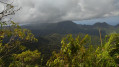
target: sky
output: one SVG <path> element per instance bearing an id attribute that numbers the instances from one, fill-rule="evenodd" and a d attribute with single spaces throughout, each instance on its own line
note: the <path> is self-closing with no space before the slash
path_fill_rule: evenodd
<path id="1" fill-rule="evenodd" d="M 85 25 L 83 24 L 88 25 L 92 25 L 98 22 L 102 23 L 105 22 L 109 24 L 114 26 L 118 24 L 119 24 L 119 16 L 113 16 L 111 17 L 102 18 L 92 19 L 84 20 L 78 21 L 74 21 L 75 23 Z"/>
<path id="2" fill-rule="evenodd" d="M 116 18 L 119 18 L 119 0 L 0 0 L 1 1 L 7 2 L 9 3 L 13 2 L 12 4 L 17 8 L 21 7 L 21 8 L 15 15 L 11 16 L 14 21 L 17 22 L 24 24 L 33 23 L 51 23 L 68 20 L 75 21 L 80 24 L 80 23 L 93 24 L 95 22 L 101 21 L 101 22 L 105 21 L 103 22 L 108 22 L 109 24 L 113 24 L 114 26 L 114 23 L 117 24 L 119 20 Z M 0 12 L 4 9 L 5 5 L 4 5 L 0 3 Z M 8 2 L 9 1 L 11 2 Z"/>

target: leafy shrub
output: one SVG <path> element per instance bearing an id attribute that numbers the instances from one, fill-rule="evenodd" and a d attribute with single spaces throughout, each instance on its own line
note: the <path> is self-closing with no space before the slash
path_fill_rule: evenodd
<path id="1" fill-rule="evenodd" d="M 66 37 L 61 41 L 62 45 L 62 46 L 59 53 L 53 52 L 53 56 L 49 59 L 46 65 L 49 67 L 115 67 L 118 65 L 115 63 L 115 59 L 114 61 L 113 57 L 110 56 L 110 52 L 111 52 L 113 48 L 111 43 L 114 41 L 115 35 L 111 35 L 107 41 L 103 46 L 99 46 L 96 48 L 95 49 L 92 45 L 86 46 L 85 45 L 89 44 L 91 39 L 90 38 L 87 34 L 84 38 L 81 38 L 78 36 L 75 38 L 72 37 L 72 35 L 69 35 Z"/>

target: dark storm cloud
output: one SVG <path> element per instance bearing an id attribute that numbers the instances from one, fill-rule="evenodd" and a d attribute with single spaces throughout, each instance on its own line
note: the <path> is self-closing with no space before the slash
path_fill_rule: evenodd
<path id="1" fill-rule="evenodd" d="M 13 4 L 18 7 L 22 7 L 22 9 L 18 12 L 17 13 L 14 17 L 15 21 L 17 21 L 23 23 L 27 23 L 40 22 L 38 23 L 47 22 L 54 22 L 66 20 L 81 20 L 97 18 L 113 16 L 118 16 L 119 14 L 119 1 L 117 0 L 15 0 Z"/>

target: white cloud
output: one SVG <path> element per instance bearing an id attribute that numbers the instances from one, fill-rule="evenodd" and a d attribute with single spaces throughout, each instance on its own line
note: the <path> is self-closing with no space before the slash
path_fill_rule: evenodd
<path id="1" fill-rule="evenodd" d="M 27 23 L 40 22 L 38 23 L 47 22 L 53 22 L 67 20 L 80 20 L 89 19 L 105 17 L 114 16 L 118 16 L 119 14 L 119 1 L 117 0 L 15 0 L 15 2 L 13 4 L 18 7 L 22 7 L 22 9 L 18 12 L 17 13 L 14 17 L 15 21 L 23 23 Z"/>

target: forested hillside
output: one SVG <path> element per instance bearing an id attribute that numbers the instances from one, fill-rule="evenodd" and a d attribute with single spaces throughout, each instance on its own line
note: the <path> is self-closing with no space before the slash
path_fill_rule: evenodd
<path id="1" fill-rule="evenodd" d="M 87 25 L 77 24 L 72 21 L 61 21 L 63 22 L 53 23 L 41 23 L 37 24 L 39 23 L 35 24 L 28 24 L 21 27 L 26 28 L 32 30 L 32 34 L 33 33 L 37 35 L 46 35 L 55 33 L 64 34 L 69 34 L 67 33 L 75 34 L 82 33 L 87 34 L 94 35 L 98 36 L 99 34 L 99 29 L 100 29 L 103 36 L 107 34 L 109 34 L 113 32 L 117 32 L 118 34 L 119 28 L 118 30 L 119 26 L 117 25 L 113 26 L 108 24 L 109 23 L 103 22 L 98 22 L 92 25 Z"/>

